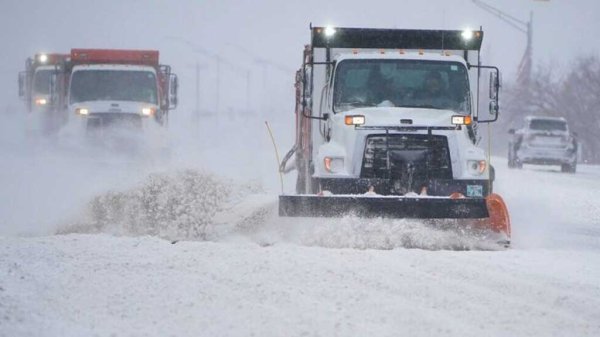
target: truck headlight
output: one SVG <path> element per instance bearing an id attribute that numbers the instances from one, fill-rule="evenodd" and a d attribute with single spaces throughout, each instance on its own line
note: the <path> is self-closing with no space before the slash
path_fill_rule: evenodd
<path id="1" fill-rule="evenodd" d="M 145 116 L 152 116 L 154 114 L 155 110 L 156 109 L 150 108 L 143 108 L 142 111 L 142 115 Z"/>
<path id="2" fill-rule="evenodd" d="M 337 173 L 343 171 L 344 165 L 344 160 L 343 158 L 339 158 L 325 157 L 324 160 L 324 165 L 327 172 L 332 173 Z"/>
<path id="3" fill-rule="evenodd" d="M 452 124 L 455 125 L 470 125 L 472 122 L 472 117 L 469 115 L 454 115 L 456 116 L 452 116 L 451 121 Z"/>
<path id="4" fill-rule="evenodd" d="M 38 105 L 46 105 L 48 103 L 47 99 L 43 98 L 39 98 L 35 99 L 35 104 Z"/>
<path id="5" fill-rule="evenodd" d="M 365 116 L 361 115 L 347 115 L 349 116 L 345 116 L 345 124 L 348 125 L 361 125 L 365 124 Z"/>
<path id="6" fill-rule="evenodd" d="M 78 108 L 75 110 L 76 114 L 83 115 L 89 115 L 89 110 L 86 108 Z"/>
<path id="7" fill-rule="evenodd" d="M 467 166 L 468 172 L 472 175 L 480 175 L 484 173 L 487 167 L 487 162 L 484 160 L 478 160 L 480 161 L 474 160 L 472 160 L 467 162 Z"/>

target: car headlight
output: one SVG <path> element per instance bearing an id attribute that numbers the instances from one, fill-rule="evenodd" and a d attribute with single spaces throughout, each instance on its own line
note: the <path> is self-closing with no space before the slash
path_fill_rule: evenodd
<path id="1" fill-rule="evenodd" d="M 467 161 L 467 166 L 468 172 L 472 175 L 480 175 L 484 173 L 486 171 L 487 167 L 487 162 L 484 160 L 470 160 L 472 161 Z"/>
<path id="2" fill-rule="evenodd" d="M 343 158 L 339 158 L 325 157 L 324 160 L 324 165 L 327 172 L 332 173 L 337 173 L 343 171 L 344 167 L 344 160 Z"/>

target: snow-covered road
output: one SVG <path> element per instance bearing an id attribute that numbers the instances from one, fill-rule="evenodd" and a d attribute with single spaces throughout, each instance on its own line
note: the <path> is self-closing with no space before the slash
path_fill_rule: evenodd
<path id="1" fill-rule="evenodd" d="M 522 170 L 506 170 L 504 160 L 497 157 L 497 191 L 506 198 L 513 220 L 513 247 L 504 251 L 402 249 L 406 239 L 395 232 L 408 227 L 404 222 L 334 220 L 289 222 L 277 219 L 271 212 L 276 195 L 271 193 L 257 197 L 254 189 L 233 199 L 235 203 L 220 211 L 207 206 L 200 214 L 181 208 L 164 208 L 170 214 L 176 211 L 194 215 L 215 215 L 213 223 L 198 223 L 208 241 L 183 240 L 173 244 L 165 238 L 182 237 L 182 231 L 169 232 L 160 226 L 139 230 L 146 213 L 139 203 L 127 203 L 127 217 L 111 218 L 113 228 L 89 216 L 73 220 L 66 210 L 85 208 L 81 199 L 113 185 L 129 188 L 142 179 L 129 180 L 130 167 L 119 172 L 110 163 L 110 174 L 90 175 L 88 170 L 98 170 L 95 160 L 78 166 L 84 171 L 64 170 L 50 161 L 42 177 L 29 157 L 3 149 L 5 156 L 20 164 L 2 163 L 1 184 L 23 192 L 12 200 L 4 190 L 0 237 L 0 336 L 403 336 L 600 336 L 600 167 L 581 166 L 577 174 L 560 174 L 557 169 L 527 166 Z M 107 210 L 114 200 L 144 199 L 149 188 L 133 188 L 121 195 L 115 192 L 95 201 Z M 168 187 L 172 195 L 179 195 L 205 176 L 192 174 L 187 183 L 169 183 L 169 179 L 156 175 L 153 181 Z M 48 236 L 52 223 L 65 221 L 69 224 L 61 232 L 87 232 Z M 37 232 L 26 226 L 23 237 L 11 224 L 27 224 L 38 220 L 45 225 Z M 41 203 L 32 217 L 22 209 L 26 201 Z M 58 210 L 44 207 L 44 199 L 62 197 Z M 187 223 L 176 217 L 162 219 L 178 230 Z M 218 181 L 202 186 L 219 192 L 228 189 Z M 441 248 L 416 235 L 411 238 L 422 243 L 423 248 Z M 168 203 L 169 197 L 160 195 L 150 201 Z M 74 188 L 84 179 L 92 183 L 83 188 Z M 66 191 L 54 190 L 57 185 L 65 186 Z M 199 196 L 193 202 L 208 203 Z"/>
<path id="2" fill-rule="evenodd" d="M 598 253 L 594 251 L 556 250 L 545 249 L 526 251 L 515 249 L 503 252 L 427 251 L 410 249 L 378 250 L 332 249 L 281 243 L 266 248 L 250 243 L 181 242 L 173 245 L 167 241 L 149 237 L 117 238 L 106 235 L 69 235 L 56 237 L 1 239 L 2 281 L 0 296 L 2 324 L 0 331 L 7 336 L 83 336 L 87 335 L 222 336 L 365 336 L 369 335 L 388 336 L 596 336 L 600 330 L 600 297 Z"/>

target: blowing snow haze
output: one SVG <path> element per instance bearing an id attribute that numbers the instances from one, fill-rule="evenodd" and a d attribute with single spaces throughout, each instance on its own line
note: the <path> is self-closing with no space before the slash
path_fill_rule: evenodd
<path id="1" fill-rule="evenodd" d="M 0 39 L 5 46 L 0 67 L 0 108 L 18 109 L 16 74 L 24 68 L 24 59 L 40 51 L 67 51 L 73 48 L 159 49 L 164 62 L 170 64 L 181 77 L 181 104 L 177 116 L 195 108 L 195 64 L 200 64 L 200 109 L 238 110 L 242 109 L 265 110 L 277 114 L 291 113 L 293 73 L 300 61 L 298 50 L 308 42 L 308 26 L 311 21 L 318 26 L 328 24 L 350 27 L 442 29 L 483 28 L 486 34 L 482 50 L 484 61 L 498 65 L 503 72 L 506 80 L 513 78 L 525 48 L 525 35 L 474 5 L 470 0 L 374 1 L 366 5 L 364 1 L 185 1 L 148 3 L 143 1 L 11 1 L 3 3 L 0 15 Z M 555 62 L 565 66 L 581 53 L 597 54 L 600 42 L 599 2 L 592 0 L 562 1 L 495 0 L 488 3 L 525 22 L 533 10 L 533 54 L 535 63 Z M 217 57 L 221 57 L 219 73 L 221 89 L 216 103 Z M 267 105 L 265 96 L 272 99 Z"/>
<path id="2" fill-rule="evenodd" d="M 523 22 L 533 13 L 533 69 L 539 94 L 533 102 L 551 117 L 563 113 L 580 136 L 586 158 L 566 168 L 507 162 L 510 122 L 524 119 L 516 71 L 525 51 L 526 36 L 470 0 L 347 0 L 261 1 L 25 0 L 0 3 L 0 41 L 3 47 L 0 68 L 0 336 L 600 336 L 600 139 L 596 128 L 599 91 L 582 79 L 593 78 L 600 87 L 600 0 L 483 0 Z M 298 169 L 280 179 L 273 145 L 264 121 L 268 121 L 281 157 L 295 144 L 295 78 L 305 44 L 310 42 L 309 23 L 319 26 L 454 30 L 483 28 L 482 63 L 499 66 L 505 84 L 500 93 L 481 76 L 486 98 L 501 105 L 498 123 L 482 126 L 469 118 L 479 69 L 465 65 L 463 55 L 442 55 L 438 52 L 340 55 L 334 86 L 327 86 L 326 69 L 308 72 L 316 84 L 307 101 L 318 105 L 320 92 L 331 93 L 329 128 L 322 132 L 319 119 L 301 119 L 313 134 L 294 148 L 313 153 L 293 160 Z M 93 120 L 94 131 L 87 133 L 89 124 L 68 125 L 47 137 L 29 131 L 35 116 L 18 97 L 18 74 L 25 69 L 25 60 L 39 52 L 66 53 L 82 47 L 80 63 L 70 62 L 61 75 L 91 76 L 77 89 L 111 97 L 66 104 L 73 124 Z M 449 110 L 415 101 L 428 72 L 436 71 L 454 92 Z M 571 133 L 536 131 L 519 142 L 520 131 L 512 131 L 514 152 L 541 140 L 550 150 L 567 143 L 571 161 L 578 145 Z M 170 65 L 179 80 L 179 104 L 162 126 L 158 117 L 175 101 L 163 98 L 173 77 L 156 63 L 156 49 L 161 64 Z M 115 85 L 94 85 L 98 78 L 113 79 L 127 71 L 136 73 L 145 99 L 133 99 L 140 86 L 120 85 L 116 102 Z M 103 139 L 103 118 L 129 118 L 144 128 L 118 130 Z M 129 57 L 136 61 L 123 64 L 87 58 L 90 54 Z M 364 95 L 376 86 L 382 102 L 356 101 L 352 92 Z M 305 209 L 344 217 L 306 217 Z M 374 205 L 375 217 L 361 216 L 362 205 Z M 61 88 L 53 98 L 66 99 L 74 90 Z M 453 41 L 465 47 L 463 32 L 456 31 Z M 334 101 L 351 108 L 333 113 Z M 344 176 L 347 163 L 361 168 Z M 306 160 L 318 163 L 314 178 Z M 419 32 L 419 40 L 440 32 Z M 338 205 L 355 206 L 359 206 L 342 213 Z M 381 217 L 383 210 L 399 216 Z M 491 158 L 483 150 L 494 147 Z M 93 49 L 126 49 L 119 52 Z"/>

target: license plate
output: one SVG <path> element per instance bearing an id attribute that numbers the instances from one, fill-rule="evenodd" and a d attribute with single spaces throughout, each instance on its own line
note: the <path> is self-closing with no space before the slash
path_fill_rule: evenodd
<path id="1" fill-rule="evenodd" d="M 467 196 L 470 197 L 482 197 L 483 195 L 483 186 L 481 185 L 467 185 Z"/>

